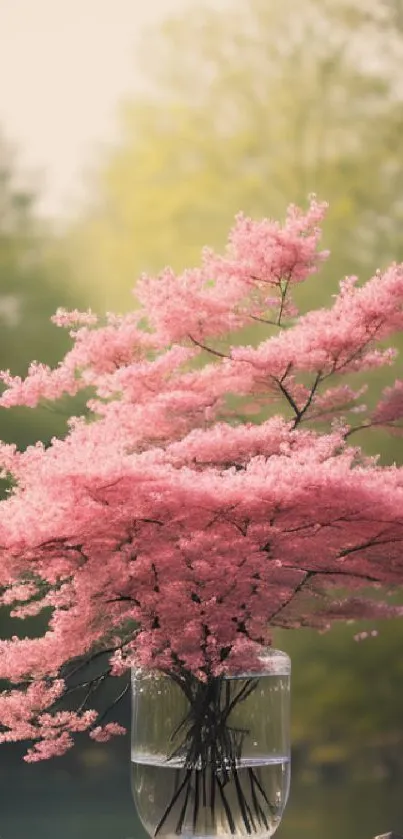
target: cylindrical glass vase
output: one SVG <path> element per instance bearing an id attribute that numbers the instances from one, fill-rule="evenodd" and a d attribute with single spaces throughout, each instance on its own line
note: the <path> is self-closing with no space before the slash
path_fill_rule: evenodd
<path id="1" fill-rule="evenodd" d="M 150 836 L 173 837 L 182 836 L 195 837 L 240 836 L 271 837 L 279 824 L 288 798 L 290 775 L 289 701 L 290 689 L 290 659 L 284 652 L 268 649 L 262 653 L 258 671 L 213 678 L 201 682 L 185 670 L 182 674 L 168 674 L 132 669 L 132 792 L 140 819 Z"/>

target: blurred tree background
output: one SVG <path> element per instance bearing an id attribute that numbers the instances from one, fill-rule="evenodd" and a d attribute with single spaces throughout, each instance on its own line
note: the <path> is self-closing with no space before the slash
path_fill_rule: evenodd
<path id="1" fill-rule="evenodd" d="M 254 216 L 281 216 L 289 202 L 304 203 L 310 191 L 330 202 L 325 244 L 333 250 L 322 288 L 316 288 L 306 300 L 307 305 L 328 300 L 332 285 L 347 272 L 364 274 L 403 254 L 400 229 L 403 216 L 401 156 L 402 103 L 397 91 L 403 46 L 391 16 L 378 22 L 377 3 L 363 5 L 357 0 L 285 0 L 280 4 L 251 0 L 247 4 L 234 0 L 229 8 L 199 10 L 167 22 L 143 42 L 140 59 L 148 92 L 121 106 L 121 138 L 92 177 L 92 189 L 87 209 L 69 232 L 68 247 L 76 276 L 82 278 L 83 264 L 94 301 L 118 308 L 130 306 L 127 295 L 140 271 L 159 271 L 167 262 L 177 269 L 198 261 L 203 244 L 222 247 L 233 218 L 240 209 Z"/>
<path id="2" fill-rule="evenodd" d="M 322 243 L 333 252 L 321 275 L 301 291 L 299 302 L 303 310 L 328 303 L 346 272 L 365 279 L 392 260 L 403 261 L 403 154 L 401 140 L 403 117 L 402 61 L 403 57 L 403 0 L 282 0 L 281 4 L 262 0 L 225 0 L 214 9 L 203 7 L 168 21 L 145 37 L 136 59 L 143 72 L 143 92 L 121 106 L 120 139 L 88 176 L 88 202 L 59 238 L 35 216 L 35 194 L 19 185 L 6 145 L 0 144 L 0 366 L 20 374 L 32 358 L 54 364 L 69 344 L 65 333 L 48 324 L 48 318 L 59 305 L 123 311 L 134 305 L 130 292 L 141 271 L 155 272 L 170 263 L 176 270 L 198 262 L 203 244 L 222 249 L 235 214 L 240 210 L 253 216 L 282 217 L 288 202 L 304 204 L 310 191 L 331 204 Z M 275 633 L 275 643 L 292 655 L 294 668 L 293 712 L 295 765 L 302 777 L 334 780 L 345 775 L 393 781 L 403 769 L 403 624 L 391 622 L 378 625 L 337 627 L 322 636 L 309 631 Z M 0 413 L 0 437 L 23 444 L 63 433 L 65 418 L 45 410 Z M 400 441 L 374 435 L 371 451 L 381 451 L 385 462 L 402 461 Z M 105 747 L 92 746 L 77 757 L 65 758 L 65 766 L 94 766 Z M 356 644 L 353 637 L 364 629 L 379 633 Z M 122 754 L 120 745 L 110 744 L 108 754 Z M 399 360 L 388 380 L 402 374 Z M 377 387 L 388 381 L 383 372 Z"/>

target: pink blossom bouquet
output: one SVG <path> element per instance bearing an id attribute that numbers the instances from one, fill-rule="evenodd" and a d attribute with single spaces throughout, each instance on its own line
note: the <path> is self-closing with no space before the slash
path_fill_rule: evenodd
<path id="1" fill-rule="evenodd" d="M 354 431 L 382 427 L 400 434 L 403 416 L 403 381 L 385 390 L 371 411 L 362 402 L 364 388 L 354 386 L 354 375 L 393 364 L 395 353 L 384 342 L 403 328 L 403 265 L 393 265 L 360 285 L 355 277 L 344 278 L 329 307 L 298 314 L 292 290 L 315 274 L 328 253 L 317 250 L 326 206 L 312 198 L 307 213 L 291 205 L 284 224 L 238 216 L 223 257 L 205 249 L 200 267 L 177 275 L 169 268 L 156 278 L 143 276 L 135 288 L 140 307 L 124 316 L 108 315 L 103 323 L 92 313 L 58 311 L 53 322 L 72 330 L 73 346 L 55 370 L 34 362 L 24 380 L 4 371 L 1 407 L 28 406 L 89 390 L 86 417 L 72 417 L 65 438 L 19 450 L 3 443 L 0 450 L 3 476 L 12 479 L 12 488 L 0 505 L 1 601 L 17 620 L 51 610 L 44 635 L 0 641 L 0 677 L 10 684 L 0 697 L 0 741 L 33 740 L 25 760 L 34 761 L 62 754 L 72 746 L 74 732 L 88 731 L 98 741 L 123 732 L 121 726 L 92 709 L 92 696 L 107 677 L 121 676 L 130 666 L 169 674 L 197 699 L 227 674 L 254 669 L 274 627 L 326 627 L 334 620 L 400 615 L 403 608 L 391 605 L 378 589 L 403 583 L 403 469 L 383 466 L 350 443 Z M 86 665 L 97 660 L 104 664 L 95 677 L 83 677 Z M 84 693 L 74 708 L 62 709 L 80 687 Z M 245 332 L 259 336 L 253 345 L 243 345 Z"/>

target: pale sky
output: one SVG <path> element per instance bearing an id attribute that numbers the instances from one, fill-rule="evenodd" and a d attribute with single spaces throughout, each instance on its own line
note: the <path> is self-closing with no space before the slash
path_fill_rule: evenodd
<path id="1" fill-rule="evenodd" d="M 34 171 L 42 196 L 42 209 L 47 213 L 63 215 L 72 211 L 82 195 L 82 174 L 102 145 L 114 139 L 117 127 L 117 108 L 121 100 L 136 88 L 136 73 L 133 55 L 134 45 L 146 25 L 161 20 L 182 8 L 194 5 L 198 0 L 0 0 L 0 129 L 17 147 L 19 165 Z"/>

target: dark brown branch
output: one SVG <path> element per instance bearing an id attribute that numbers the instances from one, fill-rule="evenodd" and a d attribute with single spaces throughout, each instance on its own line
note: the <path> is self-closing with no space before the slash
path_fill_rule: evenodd
<path id="1" fill-rule="evenodd" d="M 372 422 L 362 423 L 361 425 L 353 427 L 349 429 L 344 433 L 343 437 L 345 440 L 354 433 L 373 427 L 375 427 L 379 423 L 374 422 L 370 421 Z M 380 422 L 379 425 L 381 425 Z"/>
<path id="2" fill-rule="evenodd" d="M 93 678 L 80 682 L 75 685 L 69 686 L 65 688 L 61 696 L 56 699 L 50 706 L 49 710 L 53 711 L 69 697 L 73 694 L 88 688 L 84 698 L 76 709 L 76 713 L 81 713 L 84 709 L 91 695 L 100 689 L 105 681 L 110 675 L 111 667 L 108 667 L 103 673 L 99 674 Z"/>
<path id="3" fill-rule="evenodd" d="M 372 547 L 377 547 L 380 545 L 396 544 L 402 542 L 403 542 L 403 533 L 401 537 L 396 537 L 384 539 L 380 539 L 375 536 L 374 540 L 370 540 L 365 543 L 360 544 L 350 548 L 346 548 L 341 551 L 338 558 L 344 558 L 352 553 Z"/>
<path id="4" fill-rule="evenodd" d="M 222 358 L 229 358 L 231 357 L 226 354 L 222 353 L 207 346 L 198 341 L 192 335 L 188 334 L 189 339 L 197 346 L 203 350 L 207 351 L 209 353 Z"/>
<path id="5" fill-rule="evenodd" d="M 281 380 L 275 377 L 272 377 L 274 381 L 278 386 L 293 410 L 296 416 L 295 425 L 300 421 L 300 411 L 296 403 L 291 395 L 288 391 L 283 384 L 283 381 L 285 377 L 284 375 Z"/>
<path id="6" fill-rule="evenodd" d="M 305 575 L 301 581 L 296 586 L 291 593 L 271 615 L 268 619 L 268 623 L 272 621 L 287 607 L 294 598 L 305 586 L 314 575 L 315 577 L 315 572 L 311 571 L 304 572 Z"/>
<path id="7" fill-rule="evenodd" d="M 94 652 L 79 656 L 67 663 L 66 668 L 70 664 L 77 662 L 77 666 L 73 667 L 70 673 L 63 673 L 63 667 L 60 674 L 61 678 L 68 679 L 100 657 L 111 654 L 121 649 L 132 639 L 133 635 L 130 633 L 122 642 L 116 645 L 98 650 Z"/>
<path id="8" fill-rule="evenodd" d="M 278 326 L 279 324 L 275 321 L 270 320 L 262 318 L 257 316 L 251 315 L 251 319 L 258 322 L 268 325 L 274 326 Z"/>
<path id="9" fill-rule="evenodd" d="M 329 576 L 352 577 L 362 580 L 371 584 L 375 583 L 376 584 L 380 582 L 379 577 L 374 577 L 368 574 L 365 574 L 349 570 L 324 570 L 311 570 L 306 573 L 311 573 L 311 579 L 318 577 L 325 576 Z M 301 570 L 298 568 L 288 566 L 292 570 Z"/>
<path id="10" fill-rule="evenodd" d="M 113 701 L 96 720 L 93 727 L 100 725 L 105 718 L 111 711 L 123 698 L 127 693 L 130 687 L 130 684 L 127 684 L 123 690 Z"/>
<path id="11" fill-rule="evenodd" d="M 284 288 L 280 284 L 280 288 L 281 298 L 279 312 L 277 320 L 277 325 L 280 326 L 281 324 L 281 320 L 284 308 L 285 300 L 286 300 L 287 292 L 290 280 L 289 277 L 285 282 Z"/>
<path id="12" fill-rule="evenodd" d="M 125 595 L 117 594 L 115 597 L 109 598 L 104 602 L 108 603 L 112 603 L 125 602 L 125 601 L 129 602 L 133 602 L 136 606 L 140 607 L 140 602 L 135 598 L 129 595 Z"/>
<path id="13" fill-rule="evenodd" d="M 294 424 L 294 428 L 301 421 L 304 415 L 310 406 L 321 381 L 322 371 L 318 371 L 311 389 L 310 393 L 304 406 L 300 411 L 298 419 L 297 418 Z"/>

